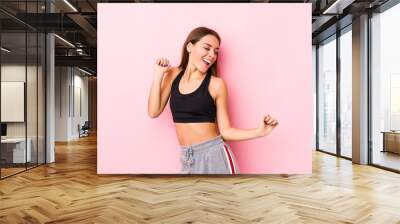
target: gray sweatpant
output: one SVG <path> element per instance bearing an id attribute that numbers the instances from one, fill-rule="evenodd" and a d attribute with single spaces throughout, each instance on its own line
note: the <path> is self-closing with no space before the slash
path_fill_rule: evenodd
<path id="1" fill-rule="evenodd" d="M 186 174 L 239 174 L 239 170 L 234 156 L 229 145 L 225 143 L 220 135 L 212 139 L 187 147 L 181 147 L 182 152 L 181 156 L 182 168 L 181 173 Z"/>

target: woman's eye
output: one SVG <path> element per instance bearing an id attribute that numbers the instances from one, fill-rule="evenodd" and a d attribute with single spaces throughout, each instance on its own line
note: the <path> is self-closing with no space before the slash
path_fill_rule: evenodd
<path id="1" fill-rule="evenodd" d="M 204 47 L 202 48 L 208 51 L 212 48 L 206 47 Z M 214 51 L 214 54 L 218 55 L 218 51 Z"/>

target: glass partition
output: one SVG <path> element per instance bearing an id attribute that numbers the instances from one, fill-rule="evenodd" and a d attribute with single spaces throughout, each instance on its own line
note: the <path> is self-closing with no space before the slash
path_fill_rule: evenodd
<path id="1" fill-rule="evenodd" d="M 352 158 L 352 38 L 351 25 L 341 32 L 340 41 L 340 123 L 341 121 L 340 130 L 340 141 L 341 145 L 340 149 L 341 155 L 345 157 Z"/>
<path id="2" fill-rule="evenodd" d="M 0 12 L 0 44 L 1 48 L 0 63 L 0 79 L 1 83 L 0 88 L 0 110 L 1 132 L 0 157 L 0 177 L 1 179 L 6 177 L 36 166 L 45 162 L 45 63 L 46 56 L 45 49 L 46 40 L 45 35 L 32 26 L 17 19 L 24 16 L 26 12 L 31 13 L 41 13 L 45 12 L 45 1 L 1 1 L 0 5 L 3 9 L 14 10 L 11 14 Z M 33 19 L 38 18 L 33 15 Z"/>
<path id="3" fill-rule="evenodd" d="M 318 125 L 318 149 L 324 151 L 336 154 L 336 36 L 333 36 L 319 45 L 318 50 Z"/>
<path id="4" fill-rule="evenodd" d="M 400 34 L 398 31 L 398 23 L 400 20 L 400 4 L 399 4 L 381 13 L 373 15 L 371 19 L 371 32 L 372 48 L 371 63 L 372 67 L 371 76 L 371 119 L 372 123 L 371 127 L 372 153 L 371 155 L 373 164 L 400 171 L 400 65 L 399 61 L 400 43 Z"/>
<path id="5" fill-rule="evenodd" d="M 1 105 L 0 109 L 1 113 L 2 134 L 1 145 L 1 156 L 2 166 L 1 175 L 4 177 L 20 172 L 26 169 L 26 162 L 30 162 L 31 152 L 28 143 L 28 152 L 26 141 L 26 100 L 26 77 L 27 73 L 26 58 L 27 54 L 26 41 L 26 32 L 6 33 L 1 33 L 1 45 L 2 49 L 1 56 L 1 101 Z"/>

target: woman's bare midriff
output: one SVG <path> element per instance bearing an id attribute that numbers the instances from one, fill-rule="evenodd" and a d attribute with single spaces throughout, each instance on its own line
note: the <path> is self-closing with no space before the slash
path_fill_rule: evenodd
<path id="1" fill-rule="evenodd" d="M 216 137 L 220 134 L 219 133 L 216 123 L 175 123 L 176 131 L 178 139 L 179 142 L 182 147 L 186 147 L 206 141 Z"/>

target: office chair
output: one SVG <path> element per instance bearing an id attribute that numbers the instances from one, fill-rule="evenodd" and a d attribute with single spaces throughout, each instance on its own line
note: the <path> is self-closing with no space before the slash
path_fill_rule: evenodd
<path id="1" fill-rule="evenodd" d="M 84 125 L 81 127 L 79 127 L 81 125 L 78 125 L 79 132 L 79 138 L 82 137 L 86 137 L 90 134 L 88 132 L 90 128 L 89 121 L 85 121 Z"/>

